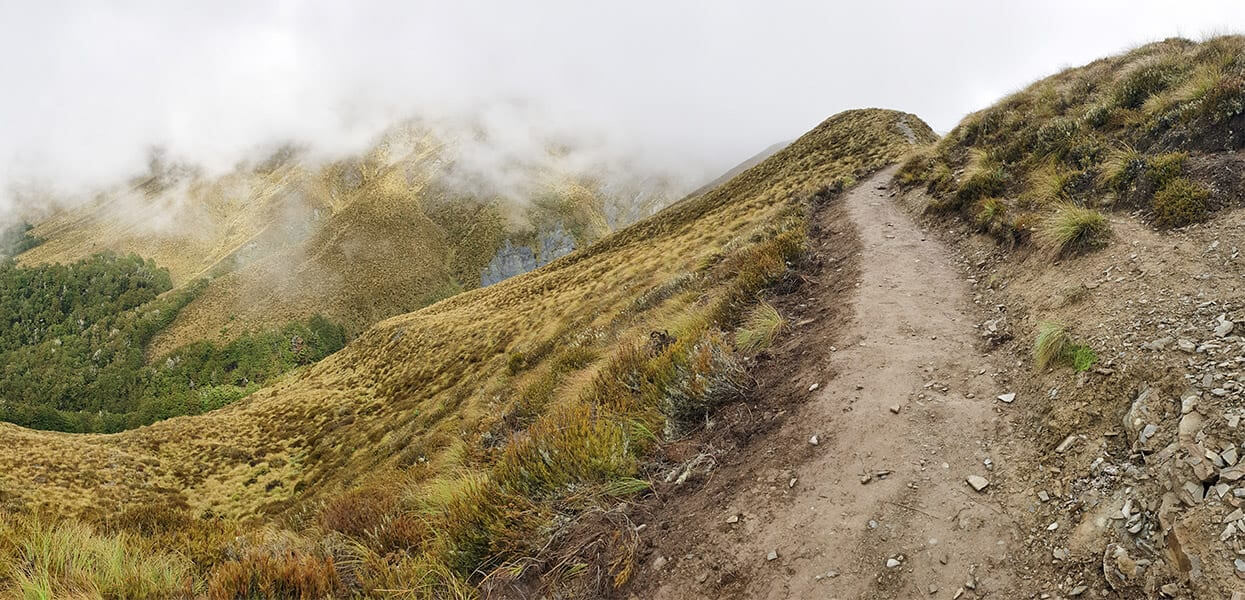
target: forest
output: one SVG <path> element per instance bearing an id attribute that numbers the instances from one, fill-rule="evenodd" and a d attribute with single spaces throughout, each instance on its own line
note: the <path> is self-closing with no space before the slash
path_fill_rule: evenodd
<path id="1" fill-rule="evenodd" d="M 270 330 L 247 332 L 225 345 L 204 341 L 188 344 L 148 364 L 144 349 L 149 341 L 204 289 L 205 279 L 174 290 L 167 270 L 137 256 L 104 253 L 67 265 L 19 266 L 12 258 L 0 259 L 0 395 L 0 420 L 31 428 L 71 432 L 117 432 L 175 416 L 196 414 L 222 407 L 295 368 L 315 362 L 341 348 L 345 342 L 344 328 L 318 316 Z"/>

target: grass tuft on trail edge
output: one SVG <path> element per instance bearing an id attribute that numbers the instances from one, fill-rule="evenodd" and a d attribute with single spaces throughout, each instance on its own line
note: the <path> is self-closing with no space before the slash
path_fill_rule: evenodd
<path id="1" fill-rule="evenodd" d="M 1106 246 L 1111 236 L 1111 230 L 1105 215 L 1093 209 L 1071 205 L 1063 205 L 1058 208 L 1041 223 L 1036 236 L 1040 245 L 1054 256 L 1073 256 Z"/>
<path id="2" fill-rule="evenodd" d="M 1096 353 L 1087 345 L 1074 341 L 1068 328 L 1063 324 L 1052 322 L 1041 322 L 1038 326 L 1038 333 L 1034 342 L 1033 354 L 1035 366 L 1040 369 L 1059 365 L 1070 366 L 1079 372 L 1088 371 L 1097 361 Z"/>

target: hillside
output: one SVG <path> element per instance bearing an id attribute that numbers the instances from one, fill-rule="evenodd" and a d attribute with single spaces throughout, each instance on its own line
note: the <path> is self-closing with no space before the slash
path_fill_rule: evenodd
<path id="1" fill-rule="evenodd" d="M 1245 145 L 1245 43 L 1240 36 L 1226 36 L 1199 44 L 1178 38 L 1154 43 L 1046 78 L 967 118 L 928 151 L 912 156 L 899 175 L 905 185 L 923 184 L 937 200 L 929 210 L 959 214 L 1002 239 L 1017 242 L 1028 240 L 1048 212 L 1070 205 L 1138 211 L 1157 228 L 1172 228 L 1203 221 L 1215 211 L 1238 204 L 1243 186 L 1239 159 L 1235 152 Z"/>
<path id="2" fill-rule="evenodd" d="M 340 352 L 290 378 L 207 415 L 177 418 L 113 436 L 78 436 L 31 431 L 0 423 L 0 443 L 15 450 L 0 456 L 0 500 L 12 511 L 68 516 L 98 525 L 89 545 L 130 544 L 129 556 L 183 575 L 218 598 L 247 597 L 255 590 L 315 597 L 337 589 L 372 595 L 387 589 L 423 590 L 432 596 L 464 590 L 484 577 L 522 576 L 528 565 L 552 587 L 608 586 L 602 576 L 568 565 L 529 563 L 559 524 L 577 514 L 591 514 L 648 487 L 646 457 L 663 440 L 675 439 L 717 405 L 748 389 L 733 334 L 754 308 L 757 292 L 781 278 L 803 249 L 811 200 L 828 197 L 909 151 L 911 131 L 928 143 L 934 134 L 915 117 L 892 111 L 858 110 L 835 115 L 779 152 L 702 196 L 690 198 L 533 272 L 451 297 L 423 309 L 380 322 L 365 331 Z M 622 544 L 594 564 L 618 584 L 634 570 L 634 546 Z M 56 527 L 26 518 L 11 524 L 7 540 Z M 174 575 L 163 594 L 184 584 Z M 0 540 L 0 557 L 16 551 Z M 10 572 L 6 585 L 25 585 Z M 250 534 L 236 537 L 244 522 Z"/>
<path id="3" fill-rule="evenodd" d="M 211 283 L 148 348 L 150 356 L 162 356 L 187 343 L 202 340 L 228 342 L 246 331 L 271 328 L 318 314 L 344 325 L 352 337 L 379 320 L 423 307 L 449 295 L 528 270 L 654 211 L 679 193 L 672 181 L 596 181 L 559 171 L 555 160 L 508 166 L 527 182 L 518 199 L 506 199 L 480 182 L 469 182 L 457 164 L 456 141 L 417 122 L 394 127 L 366 154 L 319 167 L 298 148 L 284 148 L 263 162 L 244 165 L 222 177 L 206 177 L 193 167 L 153 161 L 147 176 L 101 194 L 87 204 L 52 214 L 30 233 L 43 242 L 19 255 L 22 265 L 72 262 L 99 252 L 136 253 L 169 270 L 178 287 L 205 276 Z M 530 261 L 506 262 L 508 249 L 529 249 Z"/>
<path id="4" fill-rule="evenodd" d="M 907 162 L 895 182 L 912 188 L 903 202 L 949 233 L 979 305 L 995 307 L 976 322 L 985 344 L 1006 366 L 995 376 L 1016 394 L 1014 404 L 996 406 L 1014 428 L 1009 439 L 1026 441 L 993 458 L 1004 467 L 993 475 L 991 498 L 1028 533 L 1029 556 L 1014 556 L 1047 592 L 1133 598 L 1225 598 L 1238 596 L 1245 565 L 1241 560 L 1241 418 L 1245 392 L 1240 375 L 1244 267 L 1239 262 L 1244 190 L 1241 150 L 1245 145 L 1245 37 L 1225 36 L 1199 43 L 1178 39 L 1157 42 L 1049 77 L 967 118 L 945 138 Z"/>

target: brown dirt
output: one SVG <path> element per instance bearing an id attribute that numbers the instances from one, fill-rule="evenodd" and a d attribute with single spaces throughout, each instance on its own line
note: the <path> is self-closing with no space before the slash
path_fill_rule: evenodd
<path id="1" fill-rule="evenodd" d="M 963 587 L 967 597 L 1019 597 L 1024 535 L 1010 507 L 1021 505 L 1005 492 L 1011 458 L 1027 462 L 1028 449 L 997 441 L 1014 439 L 994 397 L 1008 391 L 993 378 L 999 371 L 984 350 L 972 318 L 980 312 L 949 250 L 914 223 L 885 190 L 894 168 L 874 175 L 815 216 L 814 256 L 799 288 L 775 301 L 796 331 L 757 369 L 758 397 L 720 413 L 726 431 L 708 431 L 700 442 L 719 464 L 697 489 L 661 493 L 632 517 L 646 529 L 643 565 L 621 596 L 649 598 L 725 597 L 730 598 L 950 598 Z M 983 494 L 964 483 L 967 475 L 983 475 L 993 482 Z M 899 567 L 886 567 L 890 558 L 902 561 Z"/>

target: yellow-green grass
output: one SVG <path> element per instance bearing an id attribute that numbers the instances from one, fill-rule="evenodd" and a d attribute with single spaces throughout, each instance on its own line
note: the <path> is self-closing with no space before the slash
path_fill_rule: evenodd
<path id="1" fill-rule="evenodd" d="M 1078 371 L 1088 371 L 1095 363 L 1097 358 L 1092 348 L 1084 344 L 1074 341 L 1070 331 L 1065 325 L 1053 322 L 1041 322 L 1038 326 L 1038 332 L 1035 340 L 1033 354 L 1035 366 L 1040 369 L 1058 365 L 1069 365 Z"/>
<path id="2" fill-rule="evenodd" d="M 762 302 L 751 311 L 744 323 L 736 332 L 736 347 L 746 352 L 758 352 L 769 348 L 775 341 L 778 335 L 785 328 L 785 321 L 777 309 L 768 303 Z"/>
<path id="3" fill-rule="evenodd" d="M 282 573 L 306 574 L 297 581 L 322 582 L 327 556 L 349 592 L 382 596 L 389 590 L 432 590 L 457 595 L 490 574 L 521 572 L 569 515 L 613 504 L 646 487 L 642 463 L 655 446 L 696 426 L 713 406 L 736 397 L 749 384 L 724 333 L 737 329 L 763 289 L 787 270 L 805 248 L 809 197 L 898 160 L 912 147 L 896 126 L 902 118 L 918 131 L 919 142 L 932 142 L 932 133 L 910 114 L 870 109 L 837 114 L 773 156 L 701 196 L 689 198 L 532 273 L 450 297 L 423 309 L 379 322 L 330 358 L 236 404 L 206 415 L 178 418 L 113 436 L 71 436 L 0 425 L 0 444 L 13 450 L 0 455 L 0 502 L 90 521 L 102 521 L 130 506 L 174 504 L 212 537 L 221 528 L 284 525 L 296 551 L 279 555 L 264 541 L 261 560 L 236 547 L 214 559 L 207 551 L 197 581 L 224 589 L 286 589 Z M 610 582 L 625 581 L 635 561 L 634 548 L 609 561 Z M 172 552 L 182 547 L 174 535 L 153 533 Z"/>
<path id="4" fill-rule="evenodd" d="M 0 511 L 0 595 L 26 599 L 83 598 L 115 598 L 160 600 L 192 597 L 196 583 L 191 562 L 176 552 L 154 548 L 140 537 L 131 533 L 101 534 L 88 525 L 76 522 L 43 521 L 32 517 L 10 514 Z"/>
<path id="5" fill-rule="evenodd" d="M 1099 211 L 1089 208 L 1066 204 L 1054 208 L 1053 212 L 1043 221 L 1037 232 L 1037 238 L 1041 246 L 1053 256 L 1069 256 L 1079 254 L 1103 247 L 1107 244 L 1111 236 L 1111 230 L 1107 218 Z"/>

